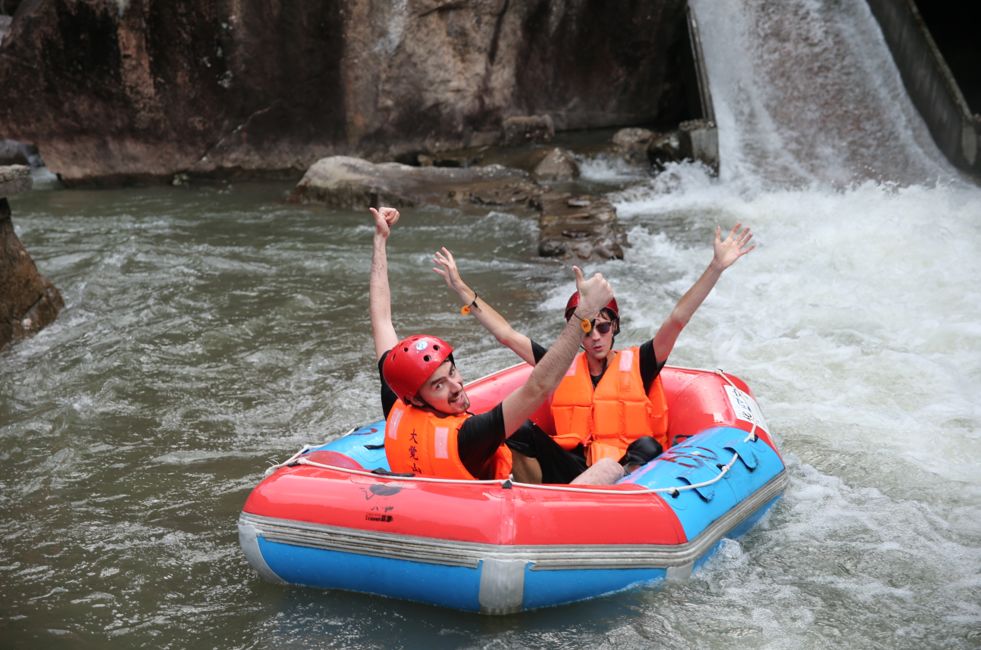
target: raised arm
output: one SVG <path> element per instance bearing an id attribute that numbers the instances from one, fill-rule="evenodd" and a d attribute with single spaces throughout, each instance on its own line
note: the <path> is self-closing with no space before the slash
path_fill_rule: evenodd
<path id="1" fill-rule="evenodd" d="M 481 297 L 462 280 L 452 253 L 447 248 L 443 247 L 433 255 L 433 261 L 437 266 L 432 269 L 443 278 L 450 289 L 459 297 L 461 304 L 469 308 L 469 313 L 501 343 L 515 352 L 518 356 L 531 365 L 535 364 L 531 341 L 528 337 L 514 330 L 507 320 L 495 310 Z"/>
<path id="2" fill-rule="evenodd" d="M 398 338 L 392 322 L 391 307 L 391 296 L 389 283 L 387 257 L 387 239 L 393 226 L 399 218 L 399 211 L 393 208 L 383 207 L 378 209 L 369 208 L 375 223 L 372 258 L 369 285 L 369 309 L 376 360 L 398 343 Z"/>
<path id="3" fill-rule="evenodd" d="M 656 358 L 661 363 L 666 361 L 673 348 L 680 333 L 714 287 L 724 271 L 741 257 L 754 249 L 755 245 L 749 245 L 753 235 L 748 227 L 740 230 L 742 224 L 736 223 L 724 241 L 721 237 L 721 228 L 717 226 L 715 235 L 713 259 L 701 276 L 681 298 L 653 338 L 653 345 Z"/>
<path id="4" fill-rule="evenodd" d="M 613 290 L 609 283 L 598 272 L 588 280 L 584 279 L 581 269 L 574 267 L 577 285 L 581 298 L 573 318 L 566 323 L 560 335 L 534 369 L 525 384 L 505 399 L 502 404 L 506 435 L 509 436 L 530 417 L 551 392 L 555 389 L 571 365 L 579 348 L 583 331 L 581 324 L 583 320 L 591 321 L 609 301 L 613 296 Z"/>

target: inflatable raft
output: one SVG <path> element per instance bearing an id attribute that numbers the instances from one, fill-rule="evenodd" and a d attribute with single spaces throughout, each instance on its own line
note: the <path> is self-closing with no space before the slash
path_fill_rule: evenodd
<path id="1" fill-rule="evenodd" d="M 385 421 L 368 424 L 326 444 L 303 449 L 286 462 L 271 469 L 247 499 L 238 524 L 241 545 L 249 561 L 261 576 L 275 582 L 363 592 L 487 614 L 506 614 L 583 600 L 666 579 L 685 578 L 725 539 L 746 532 L 780 496 L 788 482 L 784 465 L 751 391 L 743 381 L 725 373 L 665 366 L 661 374 L 669 408 L 669 450 L 612 486 L 527 485 L 509 481 L 462 481 L 392 475 L 383 450 Z M 474 411 L 487 410 L 525 380 L 532 368 L 523 364 L 480 379 L 467 387 Z M 547 428 L 548 410 L 543 406 L 534 419 Z"/>

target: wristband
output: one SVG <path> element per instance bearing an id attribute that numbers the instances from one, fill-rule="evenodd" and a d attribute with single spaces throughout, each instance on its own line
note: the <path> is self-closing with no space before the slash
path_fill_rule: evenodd
<path id="1" fill-rule="evenodd" d="M 573 314 L 580 322 L 580 327 L 584 334 L 589 334 L 593 328 L 592 321 L 588 319 L 583 318 L 574 312 Z"/>
<path id="2" fill-rule="evenodd" d="M 463 306 L 460 310 L 461 315 L 469 315 L 473 309 L 479 309 L 477 302 L 478 296 L 476 292 L 474 292 L 474 297 L 470 304 Z"/>

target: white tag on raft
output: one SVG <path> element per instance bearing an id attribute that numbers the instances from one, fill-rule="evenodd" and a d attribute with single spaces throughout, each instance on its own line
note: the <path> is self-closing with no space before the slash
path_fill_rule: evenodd
<path id="1" fill-rule="evenodd" d="M 754 398 L 740 389 L 730 385 L 724 387 L 735 415 L 736 419 L 746 421 L 756 425 L 757 428 L 769 434 L 768 427 L 760 408 Z"/>

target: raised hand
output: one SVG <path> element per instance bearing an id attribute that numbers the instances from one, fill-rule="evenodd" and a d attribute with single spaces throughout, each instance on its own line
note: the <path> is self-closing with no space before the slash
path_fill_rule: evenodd
<path id="1" fill-rule="evenodd" d="M 741 224 L 737 222 L 724 241 L 721 237 L 721 228 L 717 226 L 715 235 L 713 264 L 719 272 L 725 270 L 741 257 L 755 249 L 755 245 L 749 245 L 753 235 L 749 227 L 741 229 Z"/>
<path id="2" fill-rule="evenodd" d="M 389 236 L 391 229 L 399 219 L 400 215 L 399 211 L 395 208 L 389 207 L 374 208 L 370 206 L 369 210 L 375 222 L 376 234 L 384 238 Z"/>
<path id="3" fill-rule="evenodd" d="M 614 293 L 611 285 L 601 274 L 595 273 L 590 279 L 585 279 L 583 272 L 577 265 L 572 267 L 575 274 L 577 289 L 580 295 L 580 304 L 583 312 L 587 312 L 591 315 L 599 312 L 613 297 Z"/>
<path id="4" fill-rule="evenodd" d="M 459 291 L 465 286 L 459 272 L 454 258 L 451 252 L 444 246 L 432 256 L 433 262 L 438 265 L 432 269 L 443 278 L 449 288 L 455 291 Z"/>

